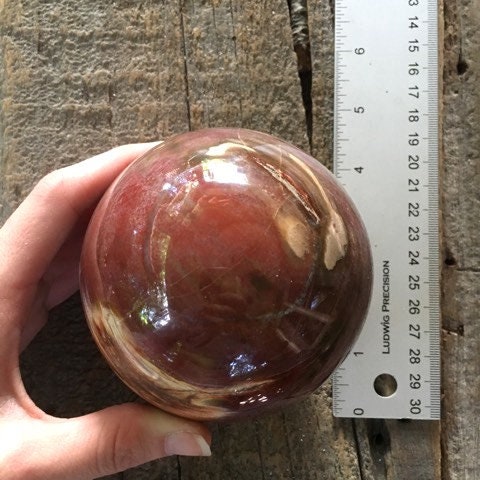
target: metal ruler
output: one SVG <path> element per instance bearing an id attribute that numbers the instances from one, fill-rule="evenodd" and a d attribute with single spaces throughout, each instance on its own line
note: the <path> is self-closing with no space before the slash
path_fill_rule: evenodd
<path id="1" fill-rule="evenodd" d="M 334 161 L 335 174 L 354 200 L 364 220 L 371 242 L 374 266 L 374 280 L 371 303 L 364 329 L 349 355 L 335 373 L 333 381 L 333 409 L 336 417 L 440 419 L 440 337 L 438 195 L 438 0 L 335 0 L 335 106 Z"/>

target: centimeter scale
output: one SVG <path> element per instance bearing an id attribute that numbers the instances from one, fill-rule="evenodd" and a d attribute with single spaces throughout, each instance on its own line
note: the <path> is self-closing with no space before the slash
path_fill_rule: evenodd
<path id="1" fill-rule="evenodd" d="M 374 266 L 374 281 L 369 312 L 361 335 L 333 378 L 333 414 L 338 417 L 440 419 L 440 350 L 438 192 L 438 8 L 436 0 L 335 0 L 335 102 L 334 167 L 336 176 L 348 191 L 359 209 L 371 241 Z"/>

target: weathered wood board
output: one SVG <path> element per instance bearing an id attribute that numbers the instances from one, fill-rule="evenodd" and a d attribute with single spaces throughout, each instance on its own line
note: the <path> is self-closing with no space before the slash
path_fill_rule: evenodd
<path id="1" fill-rule="evenodd" d="M 209 126 L 239 126 L 271 132 L 309 151 L 325 164 L 331 165 L 333 102 L 333 0 L 300 1 L 274 0 L 118 0 L 114 2 L 87 0 L 1 0 L 0 5 L 0 97 L 2 101 L 0 120 L 0 213 L 4 220 L 40 177 L 56 167 L 72 163 L 118 144 L 162 138 L 177 132 Z M 323 479 L 480 479 L 480 187 L 480 19 L 480 0 L 445 0 L 440 17 L 443 66 L 442 236 L 443 252 L 443 417 L 441 422 L 359 421 L 333 419 L 331 412 L 331 393 L 329 383 L 301 404 L 255 421 L 213 427 L 213 457 L 206 459 L 168 458 L 108 478 L 117 479 L 294 479 L 298 480 Z M 53 311 L 51 321 L 25 352 L 21 363 L 27 388 L 36 402 L 49 413 L 69 417 L 134 398 L 110 371 L 96 350 L 86 327 L 78 296 Z M 303 41 L 294 48 L 288 6 L 306 6 L 309 22 L 302 27 Z M 311 93 L 302 99 L 301 82 L 306 90 L 311 80 Z"/>

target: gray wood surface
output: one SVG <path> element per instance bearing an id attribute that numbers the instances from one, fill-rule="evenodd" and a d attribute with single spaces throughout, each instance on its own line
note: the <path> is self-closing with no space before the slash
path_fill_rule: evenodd
<path id="1" fill-rule="evenodd" d="M 78 161 L 117 144 L 163 138 L 175 132 L 209 126 L 241 126 L 270 132 L 308 150 L 326 165 L 331 165 L 332 151 L 333 72 L 333 1 L 241 0 L 118 0 L 114 2 L 89 0 L 3 0 L 0 4 L 0 95 L 2 102 L 0 121 L 0 214 L 4 220 L 42 175 L 57 167 Z M 108 478 L 115 479 L 245 479 L 350 479 L 354 480 L 413 479 L 480 479 L 480 244 L 478 232 L 480 224 L 480 37 L 480 0 L 445 0 L 440 20 L 443 64 L 442 206 L 443 412 L 442 422 L 361 421 L 333 419 L 331 412 L 331 389 L 328 383 L 309 399 L 283 411 L 252 421 L 228 425 L 213 425 L 213 456 L 208 459 L 168 458 Z M 53 312 L 50 321 L 22 357 L 22 370 L 30 395 L 50 414 L 73 416 L 136 397 L 115 378 L 98 353 L 86 327 L 77 295 Z M 311 92 L 302 99 L 301 84 L 307 90 L 311 81 Z M 289 4 L 296 9 L 290 25 Z"/>

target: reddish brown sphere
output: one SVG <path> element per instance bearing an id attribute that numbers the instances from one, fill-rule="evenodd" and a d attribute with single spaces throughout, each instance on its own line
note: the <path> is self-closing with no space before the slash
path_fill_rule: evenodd
<path id="1" fill-rule="evenodd" d="M 329 376 L 348 351 L 362 326 L 369 302 L 372 278 L 371 257 L 366 231 L 350 199 L 327 169 L 309 155 L 270 135 L 241 129 L 212 129 L 176 135 L 138 159 L 115 181 L 96 209 L 87 232 L 81 260 L 81 291 L 87 318 L 97 344 L 117 374 L 139 395 L 160 408 L 182 416 L 204 420 L 238 417 L 277 407 L 311 393 Z"/>

